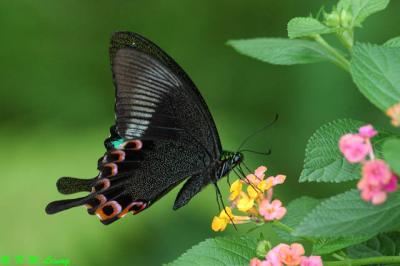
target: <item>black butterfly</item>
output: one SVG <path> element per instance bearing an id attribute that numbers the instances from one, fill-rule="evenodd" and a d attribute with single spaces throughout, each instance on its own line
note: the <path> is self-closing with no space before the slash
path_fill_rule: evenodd
<path id="1" fill-rule="evenodd" d="M 111 65 L 116 93 L 116 102 L 115 106 L 116 120 L 115 125 L 110 128 L 111 136 L 105 140 L 106 154 L 98 160 L 99 175 L 92 179 L 82 179 L 67 177 L 60 178 L 56 184 L 60 193 L 69 194 L 81 191 L 89 191 L 90 195 L 80 198 L 50 202 L 46 208 L 47 214 L 53 214 L 80 205 L 86 205 L 90 214 L 96 214 L 104 224 L 109 224 L 124 216 L 129 212 L 136 214 L 147 208 L 184 180 L 188 179 L 177 195 L 173 208 L 175 210 L 187 204 L 202 188 L 211 183 L 215 184 L 220 179 L 225 176 L 236 166 L 241 163 L 243 156 L 240 152 L 223 152 L 215 124 L 205 102 L 195 85 L 179 65 L 155 44 L 138 34 L 129 32 L 117 32 L 111 37 L 110 52 Z"/>

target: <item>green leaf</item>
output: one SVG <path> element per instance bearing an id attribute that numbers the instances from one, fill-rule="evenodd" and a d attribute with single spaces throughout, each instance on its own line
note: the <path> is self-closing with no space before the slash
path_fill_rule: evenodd
<path id="1" fill-rule="evenodd" d="M 330 238 L 322 238 L 318 240 L 317 241 L 313 246 L 312 254 L 315 255 L 319 255 L 330 254 L 336 251 L 341 250 L 345 248 L 362 242 L 367 240 L 370 237 L 360 236 L 362 237 L 357 236 L 359 237 L 352 237 Z"/>
<path id="2" fill-rule="evenodd" d="M 312 209 L 313 209 L 319 204 L 319 200 L 309 197 L 304 196 L 294 200 L 289 203 L 287 207 L 287 213 L 281 221 L 284 224 L 291 228 L 297 227 L 300 223 Z M 289 233 L 283 230 L 276 227 L 276 230 L 275 230 L 279 237 L 288 242 L 295 242 L 299 240 L 299 237 L 293 236 Z"/>
<path id="3" fill-rule="evenodd" d="M 349 237 L 353 236 L 358 237 L 367 237 L 399 227 L 400 221 L 400 192 L 391 193 L 385 203 L 376 206 L 361 200 L 359 191 L 355 190 L 351 190 L 330 198 L 324 201 L 320 204 L 309 214 L 306 217 L 295 230 L 293 234 L 297 236 L 314 237 Z"/>
<path id="4" fill-rule="evenodd" d="M 344 9 L 351 12 L 352 16 L 353 16 L 352 25 L 357 26 L 361 26 L 362 23 L 366 18 L 375 13 L 385 9 L 389 3 L 389 0 L 340 0 L 337 6 L 337 9 L 340 10 Z"/>
<path id="5" fill-rule="evenodd" d="M 363 258 L 381 256 L 398 256 L 400 252 L 400 246 L 398 245 L 400 240 L 400 233 L 398 232 L 389 233 L 381 234 L 363 243 L 347 248 L 347 253 L 350 258 Z"/>
<path id="6" fill-rule="evenodd" d="M 204 265 L 248 265 L 251 258 L 256 257 L 256 249 L 257 243 L 255 239 L 248 237 L 219 237 L 212 239 L 208 239 L 194 246 L 172 263 L 168 264 L 169 266 Z"/>
<path id="7" fill-rule="evenodd" d="M 305 64 L 331 60 L 333 61 L 337 60 L 330 55 L 318 44 L 312 41 L 304 40 L 295 40 L 279 38 L 255 38 L 257 39 L 239 40 L 230 40 L 227 44 L 231 46 L 240 53 L 257 59 L 266 62 L 273 64 L 284 65 Z"/>
<path id="8" fill-rule="evenodd" d="M 315 19 L 311 17 L 297 17 L 292 19 L 288 22 L 288 24 L 287 29 L 289 38 L 309 37 L 314 35 L 334 32 L 335 30 L 326 26 L 316 19 Z"/>
<path id="9" fill-rule="evenodd" d="M 322 182 L 341 182 L 359 179 L 360 177 L 360 168 L 359 164 L 350 164 L 344 157 L 339 150 L 338 143 L 341 136 L 348 133 L 356 133 L 360 127 L 366 124 L 366 123 L 349 119 L 341 119 L 327 124 L 323 126 L 315 132 L 309 140 L 306 148 L 304 164 L 299 180 L 301 182 L 311 181 Z M 382 141 L 390 135 L 386 132 L 380 131 L 379 135 L 372 139 L 377 156 L 380 156 L 381 145 Z"/>
<path id="10" fill-rule="evenodd" d="M 384 46 L 389 47 L 400 47 L 400 36 L 396 37 L 395 37 L 391 39 L 390 39 L 383 44 Z"/>
<path id="11" fill-rule="evenodd" d="M 383 155 L 390 167 L 396 174 L 400 175 L 400 139 L 396 138 L 392 138 L 387 140 L 386 140 L 383 145 Z"/>
<path id="12" fill-rule="evenodd" d="M 358 44 L 354 47 L 351 65 L 351 73 L 354 81 L 362 93 L 375 105 L 382 110 L 385 111 L 394 104 L 400 102 L 400 47 L 389 47 L 367 44 Z"/>
<path id="13" fill-rule="evenodd" d="M 290 202 L 287 207 L 287 214 L 280 222 L 292 228 L 296 228 L 300 223 L 320 202 L 320 200 L 309 197 L 301 197 Z M 317 239 L 313 246 L 312 254 L 319 255 L 328 254 L 347 247 L 368 240 L 364 237 L 346 237 L 344 238 L 325 238 Z M 275 226 L 275 230 L 279 237 L 289 243 L 298 242 L 302 238 L 294 236 L 283 230 Z"/>

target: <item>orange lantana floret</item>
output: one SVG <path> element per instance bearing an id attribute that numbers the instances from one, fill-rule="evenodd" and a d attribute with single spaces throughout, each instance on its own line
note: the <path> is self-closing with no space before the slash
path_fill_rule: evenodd
<path id="1" fill-rule="evenodd" d="M 391 118 L 391 122 L 393 126 L 398 127 L 400 126 L 400 103 L 398 103 L 394 105 L 387 109 L 386 114 Z"/>

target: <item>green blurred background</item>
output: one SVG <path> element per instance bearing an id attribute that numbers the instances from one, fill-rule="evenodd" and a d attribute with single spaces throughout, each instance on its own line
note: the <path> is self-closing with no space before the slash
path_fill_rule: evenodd
<path id="1" fill-rule="evenodd" d="M 217 124 L 225 148 L 234 150 L 246 136 L 272 119 L 277 112 L 280 116 L 279 122 L 252 140 L 247 147 L 259 150 L 273 149 L 271 156 L 247 156 L 246 161 L 253 167 L 266 163 L 271 174 L 286 173 L 289 181 L 277 192 L 284 202 L 301 195 L 325 197 L 342 190 L 344 185 L 319 184 L 297 184 L 307 139 L 321 124 L 339 118 L 349 117 L 385 126 L 388 120 L 362 97 L 345 72 L 329 64 L 322 64 L 286 67 L 269 65 L 237 54 L 224 43 L 230 39 L 270 36 L 286 37 L 286 22 L 294 16 L 307 16 L 311 11 L 315 14 L 321 5 L 331 6 L 334 1 L 283 1 L 261 0 L 234 1 L 222 0 L 185 1 L 173 0 L 134 1 L 28 0 L 1 0 L 0 5 L 0 27 L 1 31 L 0 56 L 0 128 L 1 166 L 0 207 L 2 211 L 0 223 L 0 255 L 69 258 L 72 265 L 158 265 L 169 262 L 194 244 L 208 237 L 217 236 L 210 229 L 211 218 L 218 212 L 214 188 L 210 186 L 179 211 L 171 211 L 176 189 L 151 208 L 137 216 L 126 218 L 110 226 L 104 226 L 94 217 L 87 215 L 83 207 L 53 216 L 45 215 L 44 208 L 49 201 L 62 198 L 56 191 L 55 184 L 57 177 L 67 175 L 85 177 L 96 176 L 96 160 L 104 153 L 103 142 L 113 121 L 114 88 L 112 84 L 108 54 L 109 37 L 114 30 L 129 30 L 143 34 L 163 48 L 181 64 L 197 85 L 207 102 Z M 392 1 L 388 9 L 368 19 L 363 28 L 357 31 L 357 40 L 381 43 L 398 34 L 400 1 Z M 244 234 L 247 228 L 239 227 L 239 232 L 229 229 L 227 234 Z M 226 196 L 228 186 L 224 180 L 219 183 Z"/>

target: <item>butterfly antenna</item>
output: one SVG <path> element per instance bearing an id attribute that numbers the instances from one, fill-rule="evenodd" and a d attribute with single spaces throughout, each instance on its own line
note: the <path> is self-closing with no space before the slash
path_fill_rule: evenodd
<path id="1" fill-rule="evenodd" d="M 272 125 L 278 120 L 279 116 L 280 115 L 276 114 L 274 119 L 266 125 L 259 129 L 254 132 L 244 139 L 244 141 L 242 142 L 237 150 L 240 150 L 247 142 L 248 141 L 253 137 L 266 129 Z"/>
<path id="2" fill-rule="evenodd" d="M 267 149 L 269 150 L 266 152 L 255 151 L 247 149 L 244 149 L 239 151 L 240 152 L 250 152 L 256 154 L 264 155 L 267 156 L 271 154 L 271 149 Z"/>

